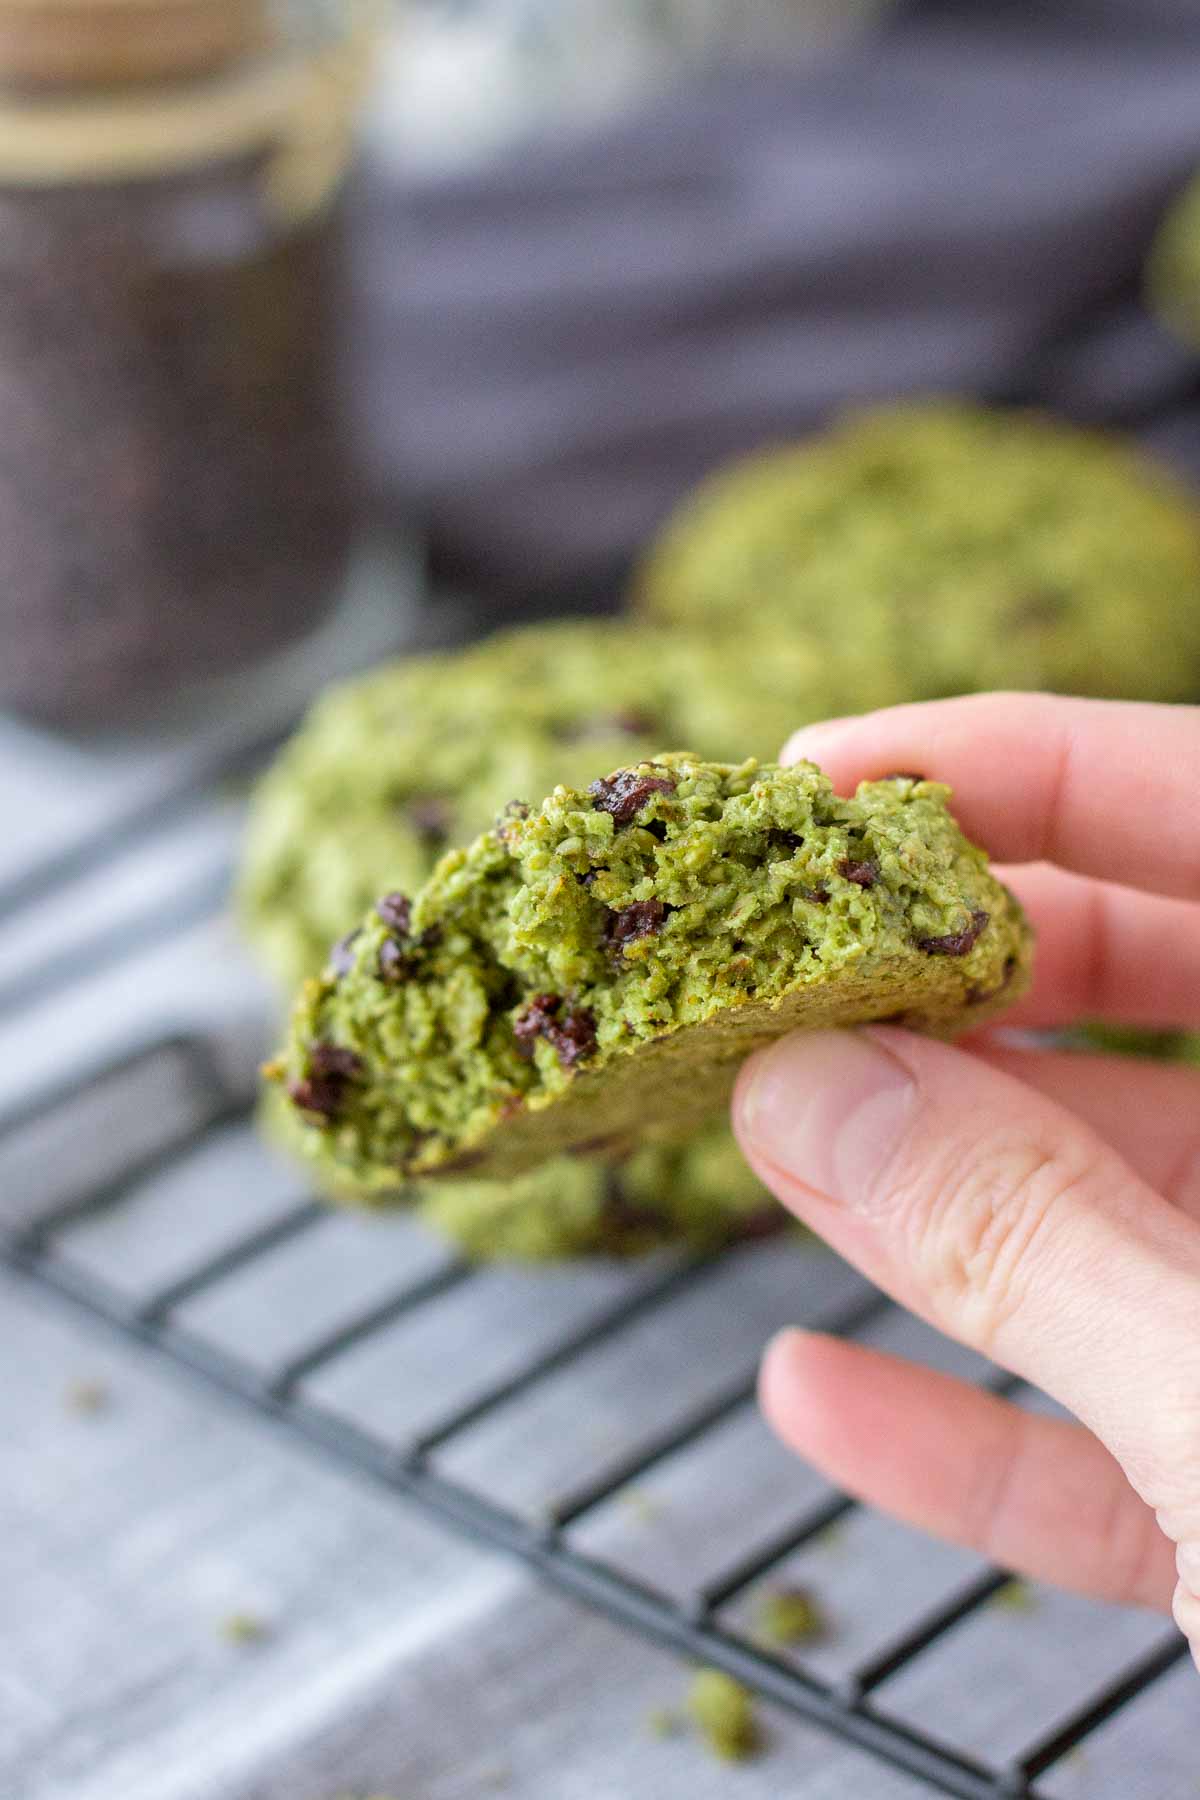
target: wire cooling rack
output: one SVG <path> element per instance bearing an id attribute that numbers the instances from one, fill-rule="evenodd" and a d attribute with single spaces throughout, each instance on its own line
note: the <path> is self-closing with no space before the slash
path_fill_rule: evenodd
<path id="1" fill-rule="evenodd" d="M 714 1277 L 715 1259 L 666 1260 L 600 1307 L 584 1309 L 551 1342 L 407 1433 L 371 1429 L 330 1402 L 320 1379 L 342 1359 L 457 1292 L 466 1306 L 484 1273 L 448 1253 L 421 1256 L 391 1285 L 324 1329 L 315 1327 L 266 1365 L 239 1354 L 196 1323 L 224 1294 L 322 1228 L 328 1212 L 314 1197 L 300 1192 L 133 1294 L 79 1251 L 94 1227 L 135 1192 L 165 1190 L 223 1133 L 248 1129 L 253 1099 L 231 1079 L 205 1036 L 190 1029 L 157 1033 L 72 1071 L 0 1114 L 0 1261 L 40 1289 L 175 1363 L 272 1428 L 292 1433 L 319 1454 L 422 1506 L 455 1530 L 523 1560 L 541 1576 L 633 1631 L 733 1675 L 766 1697 L 940 1792 L 977 1800 L 1049 1795 L 1041 1782 L 1117 1713 L 1165 1675 L 1185 1655 L 1182 1639 L 1163 1628 L 1016 1756 L 994 1764 L 961 1751 L 924 1718 L 917 1724 L 889 1709 L 880 1690 L 979 1614 L 1010 1582 L 1003 1569 L 985 1568 L 906 1620 L 892 1638 L 834 1678 L 806 1664 L 803 1654 L 769 1651 L 737 1622 L 737 1603 L 793 1556 L 857 1512 L 852 1497 L 825 1491 L 724 1568 L 704 1574 L 683 1597 L 588 1549 L 586 1525 L 603 1507 L 679 1456 L 692 1452 L 753 1402 L 753 1372 L 748 1367 L 678 1411 L 532 1518 L 484 1479 L 465 1480 L 445 1455 L 513 1404 L 571 1376 L 587 1357 L 654 1323 L 667 1334 L 680 1301 Z M 0 916 L 16 914 L 158 830 L 207 787 L 217 772 L 208 767 L 185 786 L 143 804 L 114 831 L 92 833 L 0 893 Z M 850 1336 L 870 1331 L 895 1309 L 856 1277 L 818 1318 L 823 1327 Z M 132 1104 L 148 1127 L 141 1141 L 95 1174 L 102 1124 L 120 1103 Z M 0 1015 L 68 985 L 75 956 L 53 958 L 16 992 L 0 995 Z M 133 957 L 147 923 L 134 920 L 90 944 L 87 967 Z M 220 906 L 219 880 L 213 879 L 173 916 L 181 926 Z M 990 1384 L 1004 1391 L 1018 1385 L 997 1374 Z M 90 1153 L 74 1164 L 81 1137 Z"/>

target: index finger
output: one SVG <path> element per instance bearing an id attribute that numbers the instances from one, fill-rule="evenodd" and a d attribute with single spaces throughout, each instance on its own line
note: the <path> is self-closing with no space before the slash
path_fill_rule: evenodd
<path id="1" fill-rule="evenodd" d="M 967 835 L 982 843 L 997 860 L 1014 863 L 1047 861 L 1115 882 L 1165 894 L 1200 898 L 1200 835 L 1196 794 L 1200 784 L 1200 708 L 1078 699 L 1038 694 L 1002 693 L 915 704 L 806 727 L 788 740 L 781 761 L 811 759 L 826 771 L 838 792 L 852 793 L 858 781 L 904 771 L 947 782 L 954 791 L 954 811 Z"/>

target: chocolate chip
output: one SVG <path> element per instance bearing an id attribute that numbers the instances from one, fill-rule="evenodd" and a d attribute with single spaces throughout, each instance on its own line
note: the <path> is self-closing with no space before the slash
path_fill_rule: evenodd
<path id="1" fill-rule="evenodd" d="M 819 887 L 804 891 L 803 898 L 811 903 L 822 905 L 827 903 L 831 897 L 829 891 L 823 887 Z"/>
<path id="2" fill-rule="evenodd" d="M 865 889 L 874 887 L 879 875 L 878 864 L 870 860 L 859 860 L 843 859 L 837 866 L 837 872 L 843 878 Z"/>
<path id="3" fill-rule="evenodd" d="M 621 909 L 608 909 L 603 938 L 604 946 L 610 957 L 618 963 L 629 945 L 657 933 L 665 922 L 669 908 L 657 898 L 636 903 Z"/>
<path id="4" fill-rule="evenodd" d="M 982 910 L 975 910 L 971 913 L 969 923 L 961 931 L 941 936 L 916 939 L 917 947 L 926 954 L 960 957 L 969 953 L 989 923 L 989 914 Z"/>
<path id="5" fill-rule="evenodd" d="M 449 835 L 452 822 L 452 809 L 448 800 L 437 796 L 417 797 L 408 803 L 406 810 L 410 822 L 432 848 L 445 842 Z"/>
<path id="6" fill-rule="evenodd" d="M 328 1041 L 319 1041 L 310 1046 L 308 1057 L 309 1076 L 288 1082 L 287 1093 L 298 1109 L 330 1121 L 340 1112 L 345 1100 L 347 1087 L 361 1076 L 364 1066 L 360 1057 L 352 1051 Z"/>
<path id="7" fill-rule="evenodd" d="M 595 802 L 597 810 L 609 813 L 618 825 L 628 824 L 655 793 L 674 791 L 677 784 L 673 777 L 644 775 L 635 769 L 620 770 L 591 783 L 588 790 Z"/>
<path id="8" fill-rule="evenodd" d="M 377 902 L 376 909 L 377 915 L 388 928 L 405 937 L 409 934 L 411 915 L 411 905 L 408 897 L 398 891 L 386 894 Z"/>
<path id="9" fill-rule="evenodd" d="M 357 1078 L 362 1074 L 364 1065 L 360 1056 L 351 1050 L 326 1040 L 316 1042 L 310 1047 L 309 1060 L 310 1073 L 318 1077 L 349 1081 Z"/>
<path id="10" fill-rule="evenodd" d="M 329 964 L 334 973 L 339 976 L 349 973 L 354 963 L 353 946 L 361 934 L 361 929 L 355 929 L 341 938 L 334 944 L 330 953 Z"/>
<path id="11" fill-rule="evenodd" d="M 596 1049 L 596 1031 L 594 1014 L 588 1008 L 574 1006 L 563 997 L 551 994 L 541 994 L 533 997 L 514 1019 L 513 1030 L 519 1054 L 526 1060 L 532 1060 L 535 1041 L 541 1036 L 553 1046 L 562 1067 L 569 1068 Z"/>
<path id="12" fill-rule="evenodd" d="M 408 979 L 414 969 L 414 959 L 410 952 L 405 950 L 396 939 L 389 937 L 382 942 L 377 956 L 376 971 L 378 979 L 387 985 L 398 986 Z"/>

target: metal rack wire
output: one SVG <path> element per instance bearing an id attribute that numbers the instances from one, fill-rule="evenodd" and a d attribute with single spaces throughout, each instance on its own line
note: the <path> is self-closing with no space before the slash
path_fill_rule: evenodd
<path id="1" fill-rule="evenodd" d="M 907 1626 L 897 1638 L 839 1682 L 831 1682 L 752 1641 L 722 1616 L 728 1603 L 857 1505 L 847 1494 L 822 1498 L 727 1569 L 706 1580 L 684 1604 L 573 1544 L 571 1529 L 608 1499 L 676 1452 L 695 1444 L 747 1401 L 753 1387 L 748 1372 L 672 1421 L 591 1480 L 559 1498 L 547 1517 L 534 1521 L 439 1469 L 435 1453 L 506 1404 L 645 1317 L 704 1277 L 712 1259 L 687 1260 L 588 1318 L 543 1352 L 407 1438 L 392 1439 L 365 1429 L 307 1393 L 308 1379 L 349 1349 L 480 1275 L 454 1258 L 408 1280 L 263 1372 L 179 1320 L 180 1310 L 314 1229 L 325 1210 L 308 1195 L 135 1299 L 107 1284 L 72 1255 L 72 1232 L 116 1204 L 132 1187 L 163 1177 L 214 1133 L 248 1115 L 248 1097 L 228 1092 L 206 1042 L 182 1032 L 140 1046 L 63 1081 L 0 1119 L 0 1151 L 20 1133 L 70 1115 L 108 1082 L 136 1075 L 155 1059 L 172 1059 L 195 1107 L 192 1117 L 136 1163 L 0 1234 L 0 1260 L 27 1280 L 125 1336 L 140 1340 L 271 1425 L 300 1437 L 315 1451 L 420 1504 L 455 1529 L 525 1561 L 543 1577 L 632 1630 L 737 1677 L 755 1691 L 941 1792 L 972 1800 L 1039 1796 L 1038 1779 L 1117 1711 L 1166 1673 L 1184 1654 L 1182 1639 L 1167 1634 L 1044 1737 L 1003 1766 L 989 1766 L 890 1713 L 874 1698 L 880 1686 L 986 1603 L 1009 1579 L 1001 1569 L 988 1570 Z M 879 1319 L 890 1303 L 865 1287 L 826 1323 L 851 1336 Z"/>

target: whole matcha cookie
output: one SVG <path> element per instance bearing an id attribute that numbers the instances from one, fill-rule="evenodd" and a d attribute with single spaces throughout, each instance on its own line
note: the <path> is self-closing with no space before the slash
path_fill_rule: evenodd
<path id="1" fill-rule="evenodd" d="M 839 799 L 814 765 L 714 764 L 677 752 L 617 770 L 582 790 L 559 786 L 535 812 L 517 811 L 467 849 L 448 853 L 412 903 L 399 892 L 381 897 L 340 964 L 301 990 L 285 1051 L 267 1070 L 306 1121 L 313 1160 L 360 1183 L 470 1171 L 491 1176 L 521 1174 L 560 1152 L 617 1156 L 641 1140 L 685 1141 L 725 1105 L 742 1058 L 792 1028 L 894 1018 L 944 1036 L 985 1020 L 1024 988 L 1032 942 L 1019 908 L 948 815 L 945 789 L 905 776 L 861 785 L 854 799 Z"/>
<path id="2" fill-rule="evenodd" d="M 994 688 L 1044 689 L 1112 697 L 1183 700 L 1200 692 L 1200 516 L 1190 496 L 1163 471 L 1119 440 L 1028 414 L 946 403 L 900 405 L 852 416 L 820 438 L 742 460 L 704 483 L 667 524 L 640 570 L 635 589 L 645 615 L 744 639 L 748 631 L 780 641 L 796 630 L 827 647 L 827 688 L 854 695 L 847 711 Z"/>
<path id="3" fill-rule="evenodd" d="M 1147 267 L 1146 284 L 1150 305 L 1172 332 L 1186 344 L 1200 349 L 1200 176 L 1196 176 L 1186 187 L 1166 214 L 1154 241 Z"/>
<path id="4" fill-rule="evenodd" d="M 794 726 L 838 707 L 822 686 L 817 653 L 799 639 L 761 659 L 764 669 L 741 683 L 727 658 L 688 635 L 615 622 L 545 624 L 506 632 L 464 650 L 397 661 L 327 692 L 261 782 L 252 800 L 239 888 L 239 909 L 247 934 L 279 981 L 289 989 L 324 967 L 333 947 L 383 891 L 419 887 L 445 849 L 469 842 L 514 801 L 535 802 L 559 780 L 578 787 L 618 763 L 650 754 L 665 741 L 689 741 L 719 759 L 774 753 Z"/>

